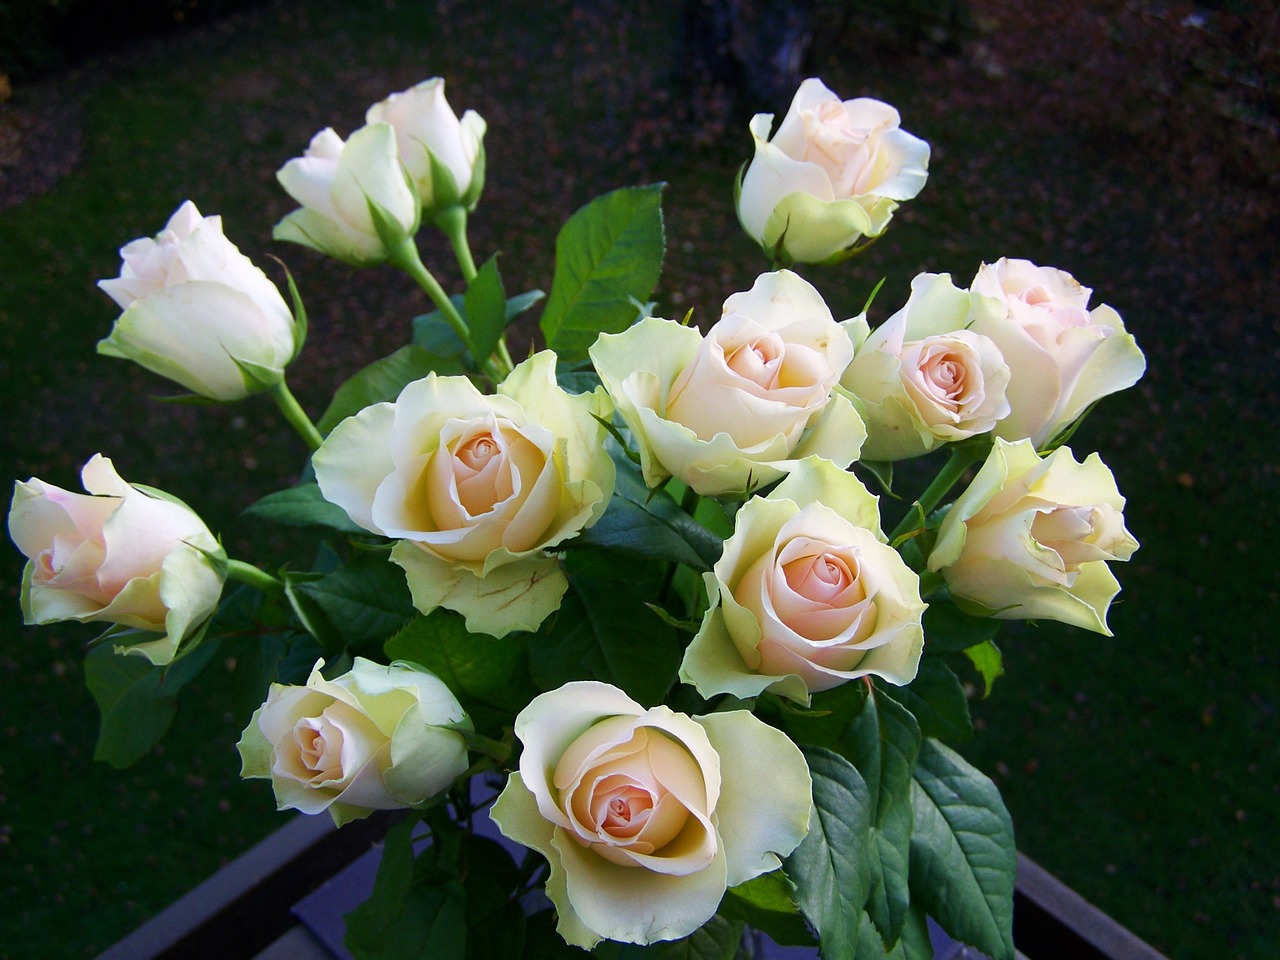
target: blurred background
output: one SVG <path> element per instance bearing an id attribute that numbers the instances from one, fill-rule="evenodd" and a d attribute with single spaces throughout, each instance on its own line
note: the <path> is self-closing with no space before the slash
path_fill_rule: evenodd
<path id="1" fill-rule="evenodd" d="M 1060 6 L 1020 0 L 569 2 L 527 4 L 314 0 L 0 0 L 0 459 L 5 475 L 78 489 L 79 466 L 100 451 L 130 480 L 166 489 L 193 504 L 236 557 L 271 566 L 289 557 L 287 539 L 238 518 L 249 502 L 294 482 L 306 452 L 266 399 L 206 409 L 156 403 L 172 386 L 126 363 L 94 355 L 118 311 L 93 284 L 117 273 L 123 243 L 158 231 L 184 198 L 223 216 L 226 234 L 278 282 L 286 261 L 310 310 L 311 336 L 289 383 L 314 417 L 343 378 L 402 344 L 426 297 L 390 268 L 360 271 L 269 239 L 271 228 L 291 207 L 273 173 L 325 125 L 349 134 L 370 104 L 432 75 L 446 77 L 451 104 L 487 118 L 488 180 L 470 232 L 478 260 L 498 250 L 508 293 L 550 285 L 554 232 L 576 207 L 614 186 L 664 180 L 668 250 L 657 312 L 706 322 L 769 265 L 736 226 L 732 180 L 750 154 L 749 115 L 785 111 L 798 78 L 816 74 L 843 97 L 874 96 L 900 108 L 904 128 L 933 144 L 930 181 L 876 245 L 848 265 L 806 272 L 840 317 L 853 315 L 882 276 L 873 325 L 900 306 L 917 271 L 944 271 L 966 286 L 981 262 L 1016 256 L 1068 270 L 1119 311 L 1149 359 L 1138 387 L 1103 402 L 1071 442 L 1078 455 L 1099 449 L 1128 498 L 1127 524 L 1144 546 L 1116 571 L 1124 587 L 1107 638 L 1042 623 L 1002 633 L 1006 674 L 973 710 L 979 731 L 960 749 L 1001 785 L 1022 850 L 1173 959 L 1267 957 L 1280 941 L 1280 659 L 1273 635 L 1280 571 L 1275 559 L 1280 287 L 1276 248 L 1280 139 L 1280 17 L 1271 3 L 1102 0 Z M 97 719 L 81 673 L 88 628 L 23 628 L 17 598 L 23 558 L 10 546 L 0 558 L 0 958 L 91 957 L 282 822 L 266 784 L 240 782 L 234 743 L 253 706 L 220 695 L 231 665 L 218 664 L 184 695 L 172 733 L 134 769 L 119 772 L 91 760 Z M 423 232 L 423 258 L 450 288 L 461 289 L 443 239 Z"/>

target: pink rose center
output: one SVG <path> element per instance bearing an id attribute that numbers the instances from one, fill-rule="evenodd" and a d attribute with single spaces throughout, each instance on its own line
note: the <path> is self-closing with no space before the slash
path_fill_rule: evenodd
<path id="1" fill-rule="evenodd" d="M 727 366 L 735 373 L 767 390 L 777 388 L 779 375 L 786 353 L 785 347 L 780 337 L 774 333 L 766 336 L 750 340 L 733 350 L 726 359 Z"/>
<path id="2" fill-rule="evenodd" d="M 830 603 L 850 586 L 855 577 L 844 558 L 831 553 L 824 552 L 816 556 L 804 557 L 782 565 L 784 577 L 791 590 L 806 599 L 821 603 Z"/>
<path id="3" fill-rule="evenodd" d="M 312 783 L 342 779 L 341 758 L 343 737 L 340 729 L 322 718 L 306 718 L 299 721 L 294 730 L 294 738 L 300 762 L 305 770 L 313 774 Z"/>

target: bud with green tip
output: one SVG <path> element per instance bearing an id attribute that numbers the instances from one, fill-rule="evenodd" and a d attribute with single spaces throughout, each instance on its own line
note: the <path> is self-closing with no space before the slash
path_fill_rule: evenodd
<path id="1" fill-rule="evenodd" d="M 435 77 L 387 98 L 369 108 L 366 117 L 368 124 L 387 123 L 393 127 L 401 161 L 418 192 L 424 215 L 432 220 L 441 212 L 457 206 L 471 212 L 476 206 L 484 185 L 485 155 L 483 142 L 487 122 L 477 113 L 468 109 L 459 120 L 445 98 L 445 80 Z"/>
<path id="2" fill-rule="evenodd" d="M 418 197 L 398 158 L 394 129 L 389 124 L 376 123 L 358 129 L 345 142 L 329 127 L 317 134 L 302 157 L 290 160 L 277 172 L 277 180 L 302 207 L 286 216 L 273 230 L 274 238 L 302 244 L 358 267 L 387 261 L 416 233 L 420 222 Z"/>

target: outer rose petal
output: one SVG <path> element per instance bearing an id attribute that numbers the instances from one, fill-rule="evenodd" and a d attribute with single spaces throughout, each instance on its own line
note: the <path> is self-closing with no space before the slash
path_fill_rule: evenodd
<path id="1" fill-rule="evenodd" d="M 716 822 L 727 864 L 727 883 L 731 887 L 781 866 L 780 858 L 789 855 L 807 834 L 813 787 L 806 762 L 798 747 L 780 731 L 760 721 L 747 711 L 732 711 L 699 717 L 696 721 L 704 727 L 719 758 L 722 781 L 721 799 L 716 808 Z"/>
<path id="2" fill-rule="evenodd" d="M 957 499 L 939 529 L 938 539 L 928 561 L 930 570 L 941 571 L 954 595 L 987 607 L 991 616 L 1002 619 L 1053 618 L 1110 636 L 1105 620 L 1107 609 L 1120 587 L 1103 559 L 1068 565 L 1056 551 L 1037 542 L 1031 532 L 1035 516 L 1055 507 L 1106 504 L 1118 515 L 1124 504 L 1110 472 L 1095 453 L 1077 464 L 1069 448 L 1061 447 L 1041 460 L 1029 439 L 1011 443 L 999 439 L 971 484 Z M 1120 521 L 1110 533 L 1114 541 L 1101 546 L 1115 559 L 1126 560 L 1139 546 Z"/>

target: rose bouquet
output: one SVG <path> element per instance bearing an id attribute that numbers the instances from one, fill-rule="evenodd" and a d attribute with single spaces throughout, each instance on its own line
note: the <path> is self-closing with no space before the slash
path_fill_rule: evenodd
<path id="1" fill-rule="evenodd" d="M 82 495 L 35 479 L 16 484 L 8 529 L 28 561 L 21 596 L 27 622 L 100 621 L 110 625 L 88 652 L 87 679 L 103 713 L 97 757 L 124 767 L 162 738 L 180 689 L 219 655 L 253 677 L 262 699 L 239 740 L 244 777 L 270 780 L 278 806 L 347 821 L 384 809 L 408 811 L 389 833 L 373 898 L 347 918 L 347 944 L 358 957 L 538 957 L 575 954 L 737 957 L 746 927 L 833 957 L 931 957 L 926 918 L 996 958 L 1012 957 L 1013 826 L 994 785 L 943 743 L 971 732 L 967 697 L 1000 675 L 999 620 L 1050 618 L 1102 633 L 1118 585 L 1108 566 L 1136 550 L 1113 477 L 1096 453 L 1079 460 L 1064 443 L 1095 402 L 1140 378 L 1145 360 L 1117 314 L 1064 272 L 1009 258 L 981 266 L 967 289 L 945 274 L 917 275 L 903 304 L 872 329 L 866 307 L 844 321 L 795 267 L 837 263 L 865 249 L 926 182 L 929 149 L 879 100 L 842 101 L 815 78 L 804 82 L 776 133 L 766 113 L 750 122 L 756 150 L 737 181 L 737 216 L 774 268 L 744 282 L 706 329 L 656 315 L 653 293 L 665 253 L 659 186 L 622 188 L 586 204 L 559 230 L 551 289 L 508 296 L 493 257 L 476 266 L 466 230 L 485 183 L 484 119 L 453 113 L 436 78 L 376 104 L 348 139 L 326 128 L 277 177 L 298 204 L 274 235 L 358 266 L 391 265 L 415 278 L 437 309 L 412 319 L 410 343 L 344 382 L 314 423 L 285 385 L 307 333 L 302 297 L 287 274 L 288 298 L 188 201 L 158 235 L 125 245 L 120 276 L 100 283 L 123 311 L 99 352 L 132 360 L 215 403 L 268 394 L 311 451 L 296 484 L 250 504 L 252 518 L 320 532 L 321 548 L 275 572 L 229 557 L 196 513 L 169 494 L 123 480 L 101 454 L 85 464 Z M 874 487 L 895 496 L 893 463 L 935 454 L 937 474 L 886 527 Z M 419 257 L 419 236 L 434 228 L 449 246 L 463 283 L 452 296 Z M 546 347 L 514 362 L 506 329 L 543 300 L 537 332 Z M 487 817 L 510 842 L 499 845 L 475 829 Z"/>

